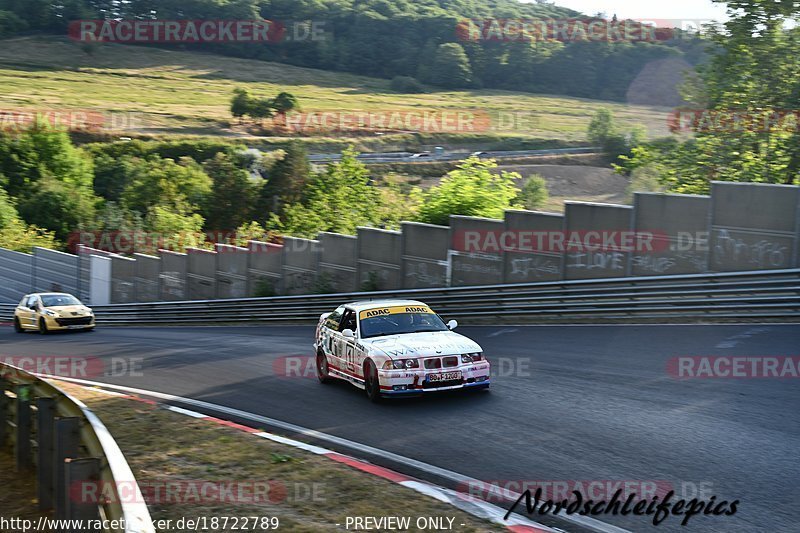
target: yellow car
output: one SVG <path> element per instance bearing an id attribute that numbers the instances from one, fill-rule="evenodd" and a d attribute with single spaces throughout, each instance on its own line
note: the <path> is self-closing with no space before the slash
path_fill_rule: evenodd
<path id="1" fill-rule="evenodd" d="M 36 293 L 25 296 L 15 309 L 13 322 L 15 330 L 19 333 L 26 331 L 37 331 L 42 334 L 46 334 L 52 331 L 67 330 L 93 330 L 95 326 L 95 317 L 93 311 L 88 307 L 84 305 L 74 296 L 64 293 Z"/>

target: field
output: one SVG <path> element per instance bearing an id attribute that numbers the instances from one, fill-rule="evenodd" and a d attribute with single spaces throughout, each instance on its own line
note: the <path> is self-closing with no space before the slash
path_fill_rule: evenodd
<path id="1" fill-rule="evenodd" d="M 585 131 L 592 114 L 601 107 L 611 108 L 622 126 L 645 125 L 651 137 L 666 134 L 666 109 L 506 91 L 435 91 L 418 95 L 396 94 L 389 89 L 389 81 L 210 54 L 108 44 L 99 45 L 90 50 L 65 38 L 45 37 L 27 37 L 2 41 L 0 48 L 0 111 L 88 110 L 131 114 L 131 119 L 120 119 L 114 130 L 135 134 L 170 135 L 220 135 L 243 138 L 252 137 L 253 131 L 238 125 L 230 116 L 228 108 L 233 89 L 242 86 L 258 96 L 273 96 L 282 91 L 289 91 L 299 97 L 303 112 L 332 111 L 369 112 L 467 110 L 477 110 L 491 117 L 490 126 L 475 134 L 450 133 L 430 140 L 493 147 L 527 146 L 543 140 L 575 144 L 585 142 Z"/>

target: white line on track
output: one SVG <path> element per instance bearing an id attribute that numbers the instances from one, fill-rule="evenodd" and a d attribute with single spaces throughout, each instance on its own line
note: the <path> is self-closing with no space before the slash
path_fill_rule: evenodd
<path id="1" fill-rule="evenodd" d="M 397 464 L 405 465 L 421 472 L 426 472 L 447 480 L 457 486 L 475 486 L 488 487 L 485 482 L 420 461 L 367 445 L 286 422 L 224 406 L 190 398 L 141 389 L 80 379 L 46 375 L 38 375 L 38 377 L 69 382 L 84 385 L 100 387 L 170 401 L 178 402 L 267 425 L 336 445 L 350 450 L 354 450 L 364 455 L 378 457 Z M 560 519 L 596 533 L 631 533 L 626 530 L 589 517 L 568 515 L 559 515 Z M 491 487 L 494 493 L 516 500 L 521 494 L 498 487 Z"/>

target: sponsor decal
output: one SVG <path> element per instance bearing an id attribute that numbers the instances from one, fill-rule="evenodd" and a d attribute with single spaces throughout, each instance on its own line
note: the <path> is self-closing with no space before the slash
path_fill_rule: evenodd
<path id="1" fill-rule="evenodd" d="M 436 314 L 427 306 L 394 306 L 392 307 L 378 308 L 366 310 L 360 312 L 360 319 L 362 320 L 371 318 L 396 314 Z"/>

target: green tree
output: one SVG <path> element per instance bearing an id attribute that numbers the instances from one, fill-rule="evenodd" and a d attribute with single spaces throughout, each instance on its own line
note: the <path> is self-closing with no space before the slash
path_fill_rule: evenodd
<path id="1" fill-rule="evenodd" d="M 617 162 L 623 157 L 630 156 L 632 149 L 645 141 L 646 131 L 641 127 L 637 127 L 627 133 L 620 131 L 610 110 L 606 108 L 601 108 L 595 114 L 588 127 L 587 136 L 591 143 L 602 148 L 604 152 L 612 161 Z"/>
<path id="2" fill-rule="evenodd" d="M 249 113 L 252 105 L 252 99 L 248 91 L 241 88 L 234 89 L 234 96 L 232 97 L 230 110 L 233 117 L 237 118 L 241 125 L 243 117 Z"/>
<path id="3" fill-rule="evenodd" d="M 268 171 L 267 180 L 261 190 L 258 205 L 258 212 L 256 218 L 261 221 L 266 221 L 270 213 L 282 214 L 284 205 L 299 203 L 302 199 L 304 191 L 312 171 L 308 158 L 308 153 L 303 143 L 295 141 L 289 144 L 286 149 L 283 158 L 273 163 Z"/>
<path id="4" fill-rule="evenodd" d="M 299 108 L 299 101 L 293 94 L 286 92 L 280 92 L 272 102 L 272 107 L 283 124 L 286 125 L 286 116 L 288 112 Z"/>
<path id="5" fill-rule="evenodd" d="M 549 198 L 549 194 L 546 181 L 540 174 L 532 174 L 525 182 L 521 189 L 517 198 L 517 202 L 523 205 L 525 209 L 532 210 L 541 209 L 547 202 Z"/>
<path id="6" fill-rule="evenodd" d="M 377 209 L 380 204 L 380 193 L 371 180 L 367 167 L 357 159 L 358 153 L 351 147 L 343 152 L 341 161 L 329 165 L 324 172 L 312 175 L 305 191 L 303 202 L 287 206 L 283 223 L 283 230 L 286 234 L 304 237 L 314 237 L 321 231 L 327 231 L 354 235 L 358 226 L 373 225 L 378 221 Z"/>
<path id="7" fill-rule="evenodd" d="M 431 188 L 425 195 L 419 214 L 419 221 L 433 224 L 448 225 L 450 215 L 459 215 L 494 218 L 503 218 L 505 210 L 514 207 L 512 203 L 517 195 L 518 191 L 514 184 L 515 180 L 521 180 L 519 173 L 501 172 L 494 172 L 498 166 L 495 160 L 482 160 L 477 157 L 471 157 L 460 164 L 457 168 L 446 175 L 440 185 Z"/>
<path id="8" fill-rule="evenodd" d="M 205 162 L 203 168 L 212 181 L 212 187 L 211 192 L 207 199 L 203 212 L 208 229 L 219 230 L 230 230 L 238 227 L 251 219 L 254 203 L 254 189 L 247 171 L 238 167 L 234 161 L 227 155 L 220 153 L 214 158 Z"/>
<path id="9" fill-rule="evenodd" d="M 153 206 L 172 207 L 178 212 L 193 211 L 203 204 L 211 191 L 212 183 L 211 179 L 193 159 L 183 158 L 177 163 L 171 159 L 165 159 L 155 156 L 141 162 L 136 168 L 132 179 L 121 195 L 122 206 L 146 214 Z"/>
<path id="10" fill-rule="evenodd" d="M 34 185 L 39 179 L 52 178 L 81 193 L 91 190 L 93 179 L 93 164 L 91 158 L 82 150 L 75 147 L 64 129 L 50 125 L 45 119 L 38 117 L 27 130 L 13 134 L 0 134 L 0 175 L 4 176 L 3 184 L 11 196 L 20 197 L 34 191 Z"/>
<path id="11" fill-rule="evenodd" d="M 793 184 L 800 184 L 800 133 L 794 112 L 788 118 L 785 110 L 797 109 L 800 102 L 800 61 L 800 27 L 793 23 L 800 14 L 800 6 L 795 2 L 769 2 L 765 0 L 736 0 L 728 2 L 728 19 L 723 29 L 710 32 L 714 45 L 711 60 L 698 68 L 698 80 L 686 84 L 685 95 L 692 105 L 687 114 L 695 113 L 693 138 L 671 145 L 653 145 L 649 154 L 639 153 L 629 165 L 641 167 L 654 159 L 661 179 L 671 192 L 703 194 L 708 193 L 711 181 L 730 181 Z"/>
<path id="12" fill-rule="evenodd" d="M 95 212 L 96 199 L 89 191 L 77 189 L 55 179 L 48 177 L 37 180 L 36 185 L 19 199 L 18 210 L 23 219 L 30 224 L 53 231 L 59 240 L 66 241 L 73 232 L 78 231 L 93 221 Z"/>
<path id="13" fill-rule="evenodd" d="M 273 100 L 266 98 L 252 98 L 249 108 L 248 113 L 252 118 L 258 120 L 259 124 L 263 125 L 263 120 L 267 118 L 271 118 L 276 114 L 273 105 Z"/>
<path id="14" fill-rule="evenodd" d="M 430 75 L 432 83 L 439 86 L 449 88 L 462 88 L 471 87 L 474 81 L 469 59 L 461 45 L 457 43 L 446 43 L 438 47 Z"/>

